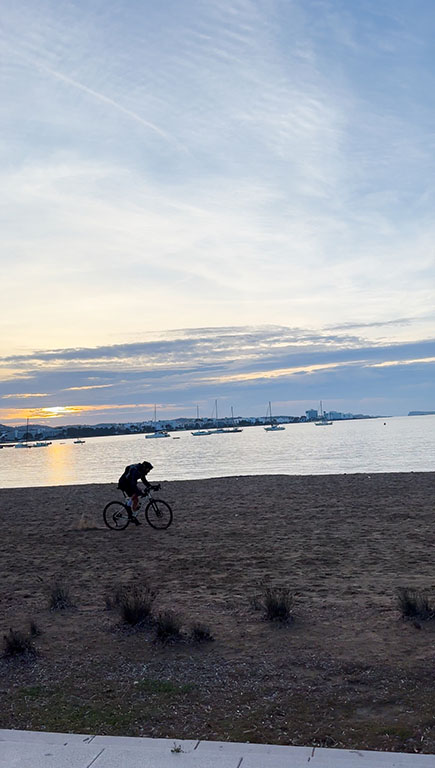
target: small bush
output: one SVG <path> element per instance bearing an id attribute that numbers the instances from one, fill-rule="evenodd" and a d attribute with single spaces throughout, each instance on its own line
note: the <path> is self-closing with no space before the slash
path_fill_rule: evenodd
<path id="1" fill-rule="evenodd" d="M 159 614 L 156 620 L 156 639 L 161 642 L 165 643 L 170 642 L 175 642 L 181 639 L 181 622 L 178 616 L 172 612 L 168 611 Z"/>
<path id="2" fill-rule="evenodd" d="M 262 594 L 257 596 L 251 597 L 249 603 L 254 610 L 262 610 L 266 620 L 271 621 L 277 621 L 285 623 L 293 620 L 292 612 L 294 599 L 292 594 L 288 588 L 284 587 L 273 587 L 269 586 L 264 589 Z"/>
<path id="3" fill-rule="evenodd" d="M 55 581 L 49 590 L 49 608 L 53 611 L 63 611 L 75 607 L 71 597 L 69 587 L 62 581 Z"/>
<path id="4" fill-rule="evenodd" d="M 36 655 L 36 650 L 33 644 L 30 636 L 22 632 L 10 629 L 9 634 L 4 636 L 3 641 L 4 657 L 13 657 L 27 655 Z"/>
<path id="5" fill-rule="evenodd" d="M 152 608 L 156 595 L 154 591 L 147 585 L 136 585 L 134 584 L 130 587 L 122 587 L 118 589 L 114 596 L 114 604 L 120 612 L 122 622 L 135 627 L 146 624 L 152 617 Z M 106 598 L 106 607 L 108 602 Z"/>
<path id="6" fill-rule="evenodd" d="M 282 587 L 270 587 L 266 589 L 264 596 L 264 606 L 266 613 L 266 618 L 271 621 L 287 622 L 293 619 L 292 613 L 293 605 L 293 596 L 288 588 Z"/>
<path id="7" fill-rule="evenodd" d="M 435 618 L 435 609 L 430 604 L 427 596 L 421 592 L 407 588 L 403 588 L 398 591 L 397 599 L 398 601 L 398 606 L 403 618 L 408 618 L 424 620 L 429 620 Z"/>
<path id="8" fill-rule="evenodd" d="M 197 643 L 214 641 L 214 638 L 211 633 L 210 629 L 207 625 L 200 622 L 197 622 L 192 625 L 192 629 L 191 634 L 193 641 L 197 642 Z"/>

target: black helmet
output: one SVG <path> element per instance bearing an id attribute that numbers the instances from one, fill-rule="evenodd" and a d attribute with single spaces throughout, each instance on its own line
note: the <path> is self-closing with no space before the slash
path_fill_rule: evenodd
<path id="1" fill-rule="evenodd" d="M 152 470 L 153 469 L 153 465 L 150 463 L 146 461 L 142 461 L 141 465 L 146 473 Z"/>

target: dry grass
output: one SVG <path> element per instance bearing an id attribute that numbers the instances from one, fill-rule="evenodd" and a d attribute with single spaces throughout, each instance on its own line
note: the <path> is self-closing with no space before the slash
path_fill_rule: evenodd
<path id="1" fill-rule="evenodd" d="M 430 603 L 428 595 L 422 591 L 408 588 L 400 588 L 398 592 L 397 600 L 399 609 L 403 618 L 420 620 L 425 621 L 430 620 L 435 618 L 435 607 Z"/>
<path id="2" fill-rule="evenodd" d="M 36 649 L 33 643 L 31 635 L 29 635 L 21 631 L 10 629 L 8 634 L 3 637 L 3 656 L 7 658 L 28 656 L 29 655 L 34 656 L 36 653 Z"/>
<path id="3" fill-rule="evenodd" d="M 58 579 L 48 588 L 49 608 L 52 611 L 63 611 L 74 608 L 75 606 L 71 596 L 71 592 L 69 586 L 63 581 Z"/>

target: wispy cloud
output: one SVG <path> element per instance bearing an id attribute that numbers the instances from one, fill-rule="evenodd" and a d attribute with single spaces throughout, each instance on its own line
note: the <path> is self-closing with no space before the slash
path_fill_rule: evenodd
<path id="1" fill-rule="evenodd" d="M 122 106 L 120 103 L 109 97 L 59 72 L 44 66 L 36 61 L 34 63 L 40 71 L 49 75 L 74 88 L 78 89 L 104 104 L 108 105 L 121 113 L 134 120 L 144 127 L 156 133 L 165 140 L 174 144 L 179 147 L 181 146 L 168 134 L 157 126 L 141 117 L 135 112 Z"/>
<path id="2" fill-rule="evenodd" d="M 1 395 L 0 396 L 1 399 L 27 399 L 36 398 L 47 397 L 50 395 L 47 393 L 13 393 Z"/>
<path id="3" fill-rule="evenodd" d="M 68 387 L 63 391 L 81 391 L 85 390 L 104 389 L 113 386 L 112 384 L 96 384 L 92 385 L 87 385 L 72 387 Z"/>
<path id="4" fill-rule="evenodd" d="M 429 359 L 427 348 L 434 336 L 435 263 L 433 107 L 426 97 L 435 87 L 430 34 L 435 14 L 430 0 L 421 0 L 418 15 L 401 3 L 338 4 L 333 0 L 294 0 L 290 3 L 258 0 L 190 0 L 174 5 L 150 3 L 64 3 L 15 0 L 2 14 L 0 87 L 2 252 L 1 390 L 12 404 L 12 393 L 43 392 L 59 407 L 68 393 L 82 405 L 136 402 L 179 394 L 178 404 L 210 396 L 212 387 L 258 387 L 258 408 L 263 387 L 304 379 L 323 387 L 337 376 L 360 376 L 362 390 L 370 374 L 404 373 L 391 361 Z M 192 330 L 168 331 L 178 326 Z"/>

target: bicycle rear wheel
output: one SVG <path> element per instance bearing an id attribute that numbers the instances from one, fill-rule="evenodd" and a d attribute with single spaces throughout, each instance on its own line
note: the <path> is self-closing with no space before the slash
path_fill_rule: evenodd
<path id="1" fill-rule="evenodd" d="M 119 501 L 113 501 L 108 503 L 104 509 L 103 514 L 104 521 L 107 527 L 113 530 L 123 530 L 129 525 L 129 520 L 128 511 L 126 505 Z"/>
<path id="2" fill-rule="evenodd" d="M 155 499 L 151 499 L 145 510 L 146 519 L 150 526 L 156 529 L 166 529 L 171 525 L 173 517 L 172 510 L 169 504 L 162 500 Z"/>

